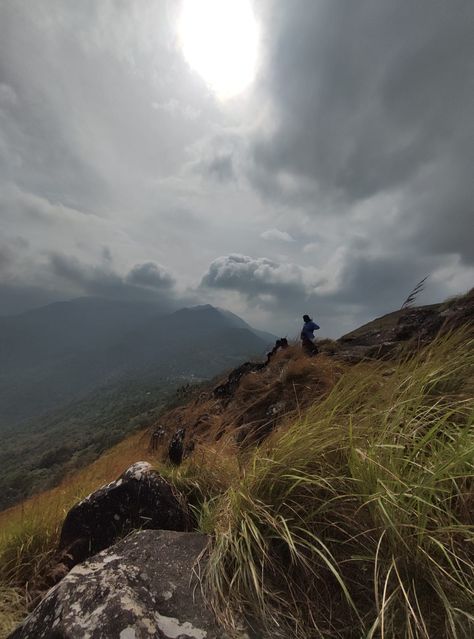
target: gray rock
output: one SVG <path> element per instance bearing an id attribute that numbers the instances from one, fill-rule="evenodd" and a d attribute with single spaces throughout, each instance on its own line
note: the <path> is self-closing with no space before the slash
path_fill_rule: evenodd
<path id="1" fill-rule="evenodd" d="M 153 431 L 152 436 L 151 434 L 149 448 L 150 452 L 156 451 L 163 442 L 164 438 L 166 437 L 166 433 L 165 429 L 161 426 L 157 426 Z"/>
<path id="2" fill-rule="evenodd" d="M 345 346 L 344 348 L 337 352 L 336 357 L 338 359 L 351 364 L 355 364 L 367 358 L 370 347 L 366 346 L 353 345 L 349 347 Z"/>
<path id="3" fill-rule="evenodd" d="M 270 405 L 265 413 L 269 416 L 275 416 L 279 415 L 285 411 L 286 407 L 286 402 L 284 401 L 279 401 L 275 403 Z"/>
<path id="4" fill-rule="evenodd" d="M 182 533 L 170 531 L 140 531 L 133 534 L 71 570 L 69 574 L 49 592 L 39 605 L 17 630 L 10 635 L 10 639 L 224 639 L 228 636 L 217 624 L 211 612 L 205 605 L 198 582 L 196 565 L 206 548 L 208 537 L 197 533 Z"/>
<path id="5" fill-rule="evenodd" d="M 137 462 L 121 475 L 119 479 L 99 489 L 75 505 L 67 514 L 61 532 L 59 548 L 63 553 L 63 562 L 71 567 L 113 544 L 121 537 L 135 529 L 161 529 L 181 531 L 189 530 L 192 522 L 189 514 L 180 497 L 169 483 L 165 480 L 146 462 Z"/>
<path id="6" fill-rule="evenodd" d="M 259 362 L 246 362 L 232 371 L 231 371 L 226 382 L 214 388 L 213 393 L 214 397 L 220 399 L 229 399 L 234 395 L 239 385 L 241 378 L 250 373 L 259 371 L 265 367 L 267 363 Z"/>
<path id="7" fill-rule="evenodd" d="M 168 457 L 170 461 L 173 465 L 179 466 L 183 460 L 184 452 L 184 440 L 186 432 L 184 428 L 181 428 L 175 432 L 170 442 L 168 450 Z"/>

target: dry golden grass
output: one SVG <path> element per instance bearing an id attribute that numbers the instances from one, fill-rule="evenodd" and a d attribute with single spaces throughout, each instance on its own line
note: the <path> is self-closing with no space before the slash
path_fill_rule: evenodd
<path id="1" fill-rule="evenodd" d="M 10 529 L 32 518 L 52 520 L 63 515 L 71 505 L 98 487 L 115 479 L 130 465 L 138 460 L 148 460 L 152 459 L 148 449 L 148 431 L 142 431 L 129 437 L 105 453 L 88 467 L 65 478 L 57 487 L 34 496 L 0 513 L 0 539 L 7 535 Z"/>
<path id="2" fill-rule="evenodd" d="M 248 442 L 253 444 L 280 424 L 297 415 L 310 404 L 323 398 L 330 391 L 347 368 L 346 365 L 322 354 L 314 358 L 309 358 L 301 352 L 301 347 L 298 343 L 278 352 L 268 366 L 259 371 L 248 373 L 241 378 L 239 385 L 232 396 L 223 400 L 215 398 L 211 392 L 205 393 L 187 405 L 176 408 L 163 415 L 160 419 L 160 423 L 169 434 L 162 443 L 158 455 L 165 459 L 169 437 L 179 428 L 186 428 L 186 443 L 192 440 L 197 445 L 207 446 L 222 439 L 226 441 L 234 441 L 236 436 L 240 442 L 247 434 L 251 435 Z"/>

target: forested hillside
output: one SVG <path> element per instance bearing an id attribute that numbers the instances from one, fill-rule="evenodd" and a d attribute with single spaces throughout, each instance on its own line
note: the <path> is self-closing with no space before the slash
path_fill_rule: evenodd
<path id="1" fill-rule="evenodd" d="M 165 315 L 159 313 L 155 305 L 142 303 L 118 302 L 94 298 L 85 298 L 55 304 L 14 317 L 0 318 L 0 429 L 8 429 L 32 417 L 36 418 L 92 391 L 99 386 L 131 380 L 137 375 L 148 375 L 163 379 L 171 377 L 210 377 L 249 354 L 262 352 L 272 340 L 273 336 L 259 334 L 238 317 L 208 305 L 189 308 Z"/>
<path id="2" fill-rule="evenodd" d="M 187 383 L 196 383 L 235 366 L 245 357 L 263 354 L 274 336 L 256 331 L 235 315 L 207 305 L 180 310 L 170 315 L 156 315 L 156 308 L 145 304 L 118 303 L 94 299 L 83 299 L 49 306 L 14 318 L 2 318 L 0 373 L 0 429 L 3 433 L 3 444 L 0 453 L 0 510 L 33 493 L 53 485 L 66 473 L 82 467 L 136 428 L 150 424 L 176 389 Z"/>

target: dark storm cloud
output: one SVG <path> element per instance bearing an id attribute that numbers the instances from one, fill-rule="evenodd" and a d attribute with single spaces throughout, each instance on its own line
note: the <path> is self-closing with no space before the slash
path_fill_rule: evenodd
<path id="1" fill-rule="evenodd" d="M 363 198 L 406 181 L 436 154 L 450 148 L 460 132 L 471 130 L 472 55 L 474 48 L 472 35 L 474 11 L 472 3 L 460 0 L 449 3 L 418 1 L 409 3 L 390 0 L 362 0 L 358 3 L 307 0 L 286 4 L 269 56 L 269 86 L 274 102 L 277 122 L 274 134 L 256 142 L 255 157 L 271 171 L 283 170 L 313 178 L 328 187 L 342 190 L 350 198 Z"/>
<path id="2" fill-rule="evenodd" d="M 272 300 L 267 300 L 265 296 L 271 296 L 284 304 L 290 297 L 292 301 L 298 300 L 303 304 L 309 301 L 324 302 L 333 306 L 338 304 L 363 305 L 380 308 L 392 304 L 402 303 L 411 289 L 421 278 L 429 274 L 429 270 L 433 265 L 433 261 L 422 257 L 412 262 L 402 255 L 372 257 L 364 255 L 353 256 L 350 252 L 340 266 L 339 282 L 327 287 L 331 273 L 317 272 L 315 268 L 286 263 L 280 263 L 261 257 L 257 258 L 241 255 L 232 255 L 220 257 L 213 261 L 202 279 L 201 286 L 231 290 L 236 291 L 252 299 L 262 298 L 264 304 Z"/>
<path id="3" fill-rule="evenodd" d="M 138 264 L 133 267 L 127 276 L 126 281 L 135 285 L 148 287 L 158 289 L 168 289 L 172 287 L 174 283 L 174 279 L 163 267 L 152 262 L 148 262 L 143 264 Z"/>
<path id="4" fill-rule="evenodd" d="M 151 299 L 165 304 L 172 305 L 174 300 L 174 293 L 173 289 L 174 279 L 171 275 L 161 267 L 151 262 L 134 266 L 125 277 L 114 271 L 107 260 L 100 264 L 93 266 L 81 262 L 75 258 L 59 254 L 52 254 L 50 258 L 50 265 L 52 273 L 70 286 L 76 287 L 82 294 L 103 296 L 114 299 Z"/>
<path id="5" fill-rule="evenodd" d="M 458 253 L 465 265 L 474 265 L 474 194 L 473 181 L 474 151 L 465 148 L 465 163 L 458 162 L 458 157 L 453 154 L 441 158 L 433 163 L 410 187 L 404 196 L 402 207 L 403 214 L 402 223 L 413 231 L 413 242 L 421 253 Z M 459 142 L 458 150 L 470 143 L 466 140 Z"/>
<path id="6" fill-rule="evenodd" d="M 360 300 L 354 302 L 343 300 L 333 293 L 325 293 L 318 289 L 323 283 L 324 276 L 318 276 L 314 269 L 286 263 L 281 263 L 262 257 L 257 258 L 241 255 L 230 255 L 218 258 L 211 263 L 201 282 L 201 289 L 228 291 L 240 294 L 246 301 L 250 308 L 258 309 L 270 315 L 272 319 L 271 325 L 284 336 L 296 337 L 299 332 L 302 314 L 308 313 L 316 318 L 322 327 L 322 333 L 326 336 L 336 337 L 350 328 L 352 319 L 361 315 L 365 321 L 366 315 L 360 310 Z"/>
<path id="7" fill-rule="evenodd" d="M 420 257 L 418 259 L 401 254 L 399 255 L 373 257 L 364 255 L 351 256 L 342 269 L 340 277 L 340 285 L 336 291 L 319 296 L 328 303 L 343 303 L 359 305 L 369 307 L 377 312 L 387 308 L 391 310 L 400 307 L 412 288 L 424 277 L 430 275 L 430 270 L 434 265 L 434 259 Z"/>
<path id="8" fill-rule="evenodd" d="M 56 253 L 47 256 L 47 261 L 36 267 L 35 277 L 32 273 L 34 266 L 29 260 L 28 254 L 18 254 L 8 247 L 0 247 L 0 315 L 14 315 L 38 306 L 79 296 L 97 296 L 111 299 L 135 301 L 149 301 L 159 304 L 162 311 L 170 311 L 190 303 L 190 295 L 178 295 L 174 287 L 175 281 L 174 277 L 160 265 L 150 262 L 135 265 L 124 275 L 115 270 L 113 257 L 109 247 L 104 247 L 100 259 L 96 264 L 86 263 L 72 256 Z M 21 238 L 12 241 L 12 247 L 23 246 Z"/>
<path id="9" fill-rule="evenodd" d="M 466 0 L 398 2 L 391 0 L 331 1 L 301 0 L 272 7 L 267 14 L 269 47 L 264 73 L 274 115 L 274 122 L 267 132 L 257 134 L 254 140 L 252 178 L 255 185 L 269 197 L 282 197 L 281 176 L 286 175 L 297 181 L 293 191 L 307 196 L 334 199 L 338 205 L 329 208 L 333 212 L 347 213 L 355 202 L 389 191 L 399 192 L 404 202 L 400 215 L 413 232 L 413 238 L 425 252 L 458 253 L 471 263 L 474 242 L 469 242 L 473 194 L 472 167 L 474 163 L 473 143 L 474 71 L 474 4 Z"/>

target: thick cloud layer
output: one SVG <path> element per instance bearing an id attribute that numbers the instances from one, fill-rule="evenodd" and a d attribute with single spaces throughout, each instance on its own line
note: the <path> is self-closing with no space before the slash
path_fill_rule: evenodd
<path id="1" fill-rule="evenodd" d="M 422 301 L 437 301 L 471 286 L 474 279 L 473 203 L 474 5 L 471 1 L 319 0 L 254 0 L 261 33 L 259 74 L 254 84 L 241 96 L 230 102 L 220 102 L 201 78 L 188 67 L 180 49 L 177 27 L 179 4 L 170 0 L 66 3 L 62 0 L 1 2 L 0 6 L 0 315 L 77 295 L 100 295 L 130 299 L 153 299 L 168 308 L 207 301 L 231 308 L 263 328 L 290 334 L 304 311 L 317 316 L 326 334 L 336 335 L 358 323 L 397 307 L 420 278 L 430 274 Z"/>
<path id="2" fill-rule="evenodd" d="M 50 266 L 52 274 L 63 280 L 67 284 L 75 286 L 85 294 L 122 299 L 139 299 L 145 297 L 169 303 L 173 295 L 172 289 L 174 278 L 160 266 L 151 262 L 144 264 L 136 264 L 127 275 L 122 276 L 114 270 L 107 255 L 101 264 L 93 266 L 81 263 L 78 259 L 58 254 L 51 254 L 50 259 Z"/>
<path id="3" fill-rule="evenodd" d="M 251 178 L 267 197 L 281 194 L 280 176 L 287 174 L 301 184 L 301 194 L 308 193 L 308 183 L 314 186 L 310 196 L 321 199 L 304 205 L 308 213 L 317 216 L 328 210 L 331 214 L 347 215 L 354 204 L 390 192 L 399 208 L 398 224 L 408 226 L 413 246 L 432 253 L 459 253 L 467 264 L 474 261 L 474 243 L 468 230 L 473 218 L 471 173 L 474 162 L 473 128 L 474 82 L 474 4 L 464 0 L 449 2 L 395 2 L 391 0 L 363 0 L 359 2 L 322 0 L 297 1 L 280 6 L 272 35 L 265 72 L 274 118 L 267 131 L 256 135 L 253 144 L 254 166 Z M 272 3 L 267 17 L 271 20 L 276 12 Z"/>

